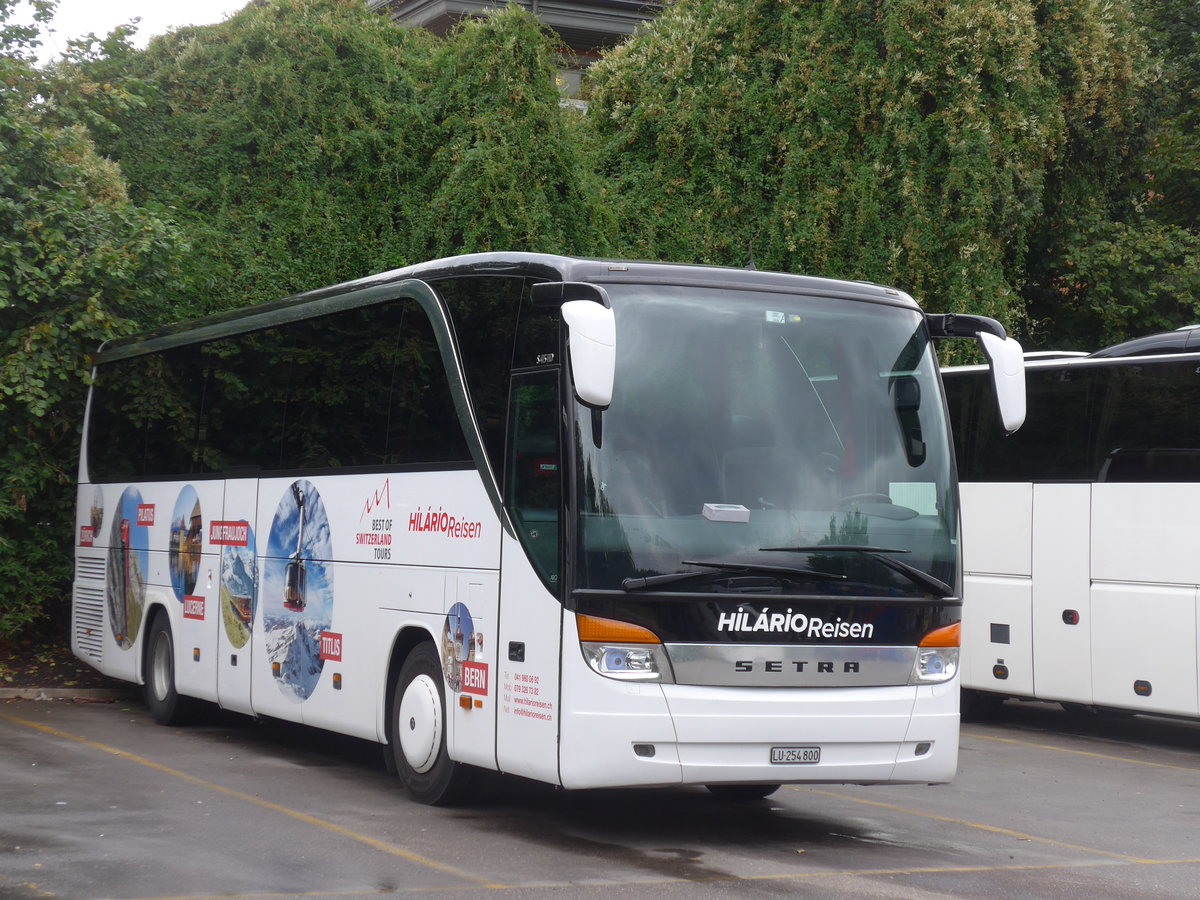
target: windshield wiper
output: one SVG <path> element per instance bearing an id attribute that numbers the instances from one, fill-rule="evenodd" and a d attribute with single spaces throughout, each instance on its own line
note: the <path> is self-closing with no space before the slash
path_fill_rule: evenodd
<path id="1" fill-rule="evenodd" d="M 797 576 L 805 578 L 821 580 L 846 580 L 845 575 L 824 572 L 797 567 L 781 566 L 736 562 L 681 560 L 684 565 L 703 566 L 705 570 L 693 570 L 632 578 L 627 578 L 622 581 L 622 588 L 627 591 L 642 590 L 704 576 L 709 576 L 722 572 L 731 572 L 750 575 L 757 574 Z"/>
<path id="2" fill-rule="evenodd" d="M 884 555 L 891 553 L 910 553 L 910 550 L 863 545 L 841 544 L 783 547 L 770 547 L 758 548 L 764 552 L 804 552 L 808 553 L 831 552 L 851 552 L 860 553 L 877 560 L 889 568 L 907 577 L 914 583 L 931 591 L 941 597 L 947 598 L 955 595 L 954 589 L 944 582 L 934 576 L 908 564 Z"/>

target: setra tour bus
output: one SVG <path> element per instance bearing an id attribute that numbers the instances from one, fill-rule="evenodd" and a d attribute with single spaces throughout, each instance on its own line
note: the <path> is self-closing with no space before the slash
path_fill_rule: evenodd
<path id="1" fill-rule="evenodd" d="M 1020 347 L 989 318 L 924 315 L 908 295 L 887 287 L 749 270 L 498 253 L 443 259 L 106 344 L 97 353 L 81 451 L 73 621 L 74 653 L 106 674 L 140 684 L 158 723 L 182 721 L 199 700 L 379 741 L 412 796 L 429 804 L 462 800 L 478 768 L 511 773 L 566 787 L 705 785 L 723 796 L 762 796 L 784 783 L 947 782 L 957 765 L 961 586 L 957 490 L 943 395 L 931 337 L 976 337 L 992 360 L 1005 430 L 1019 426 L 1024 401 Z"/>
<path id="2" fill-rule="evenodd" d="M 1027 360 L 1028 419 L 1019 433 L 1006 437 L 993 426 L 994 405 L 984 367 L 947 368 L 944 373 L 961 480 L 966 604 L 963 617 L 962 678 L 966 703 L 985 712 L 1006 697 L 1055 701 L 1068 708 L 1200 717 L 1198 682 L 1200 559 L 1195 550 L 1200 528 L 1200 328 L 1138 338 L 1094 353 L 1030 354 Z"/>

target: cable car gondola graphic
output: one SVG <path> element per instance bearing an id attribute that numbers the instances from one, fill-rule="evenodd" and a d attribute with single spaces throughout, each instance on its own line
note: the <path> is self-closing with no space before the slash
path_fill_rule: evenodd
<path id="1" fill-rule="evenodd" d="M 301 556 L 306 515 L 304 491 L 296 482 L 291 485 L 299 513 L 299 522 L 296 549 L 290 558 L 286 568 L 283 605 L 286 610 L 303 611 L 306 606 L 306 565 Z"/>
<path id="2" fill-rule="evenodd" d="M 126 647 L 125 637 L 128 633 L 128 616 L 130 605 L 129 594 L 133 583 L 131 557 L 132 559 L 131 522 L 129 518 L 121 518 L 119 524 L 119 563 L 112 607 L 112 627 L 119 643 Z"/>

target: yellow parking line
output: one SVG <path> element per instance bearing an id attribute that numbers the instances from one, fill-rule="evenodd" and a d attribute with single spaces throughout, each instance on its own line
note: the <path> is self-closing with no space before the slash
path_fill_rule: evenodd
<path id="1" fill-rule="evenodd" d="M 279 813 L 308 824 L 325 829 L 380 851 L 489 888 L 501 888 L 506 886 L 394 845 L 305 813 L 197 777 L 152 761 L 143 757 L 67 732 L 39 723 L 1 713 L 0 718 L 99 750 L 122 759 Z"/>
<path id="2" fill-rule="evenodd" d="M 1200 858 L 1173 860 L 1112 860 L 1066 861 L 1057 863 L 928 867 L 907 867 L 797 872 L 740 876 L 710 876 L 693 879 L 668 879 L 628 881 L 589 881 L 585 883 L 539 883 L 532 885 L 521 885 L 521 890 L 533 887 L 618 887 L 663 885 L 685 881 L 700 883 L 803 880 L 904 875 L 966 874 L 979 873 L 1068 870 L 1104 867 L 1117 867 L 1129 864 L 1160 865 L 1200 864 Z M 170 900 L 192 900 L 192 898 L 170 898 Z"/>
<path id="3" fill-rule="evenodd" d="M 969 732 L 961 732 L 961 736 L 984 740 L 1064 753 L 1111 761 L 1200 774 L 1200 768 L 1160 763 L 1088 751 L 1080 750 L 1033 742 L 992 736 Z"/>
<path id="4" fill-rule="evenodd" d="M 360 890 L 305 892 L 272 892 L 237 894 L 213 894 L 179 895 L 156 897 L 140 897 L 136 900 L 298 900 L 315 897 L 327 898 L 342 897 L 366 897 L 397 893 L 398 891 L 378 889 L 376 890 Z M 96 900 L 116 900 L 116 898 L 96 898 Z M 460 886 L 454 890 L 461 890 Z"/>
<path id="5" fill-rule="evenodd" d="M 980 830 L 1020 840 L 1034 842 L 1140 864 L 1159 864 L 1171 862 L 1190 862 L 1194 860 L 1158 860 L 1141 858 L 1043 837 L 987 824 L 904 807 L 897 805 L 793 784 L 793 789 L 806 790 L 813 794 L 875 807 Z"/>
<path id="6" fill-rule="evenodd" d="M 373 890 L 330 890 L 315 892 L 283 893 L 255 893 L 180 895 L 172 895 L 153 897 L 138 897 L 134 900 L 304 900 L 304 898 L 322 898 L 322 900 L 334 900 L 334 898 L 346 898 L 392 896 L 408 893 L 430 894 L 442 892 L 460 892 L 464 889 L 460 885 L 455 887 L 392 888 Z M 129 898 L 92 898 L 92 900 L 129 900 Z M 494 889 L 508 889 L 509 886 L 487 885 Z"/>

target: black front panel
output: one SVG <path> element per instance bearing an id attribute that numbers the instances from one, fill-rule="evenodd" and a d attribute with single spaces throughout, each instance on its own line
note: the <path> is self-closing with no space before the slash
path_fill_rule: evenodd
<path id="1" fill-rule="evenodd" d="M 931 630 L 961 620 L 961 601 L 932 602 L 927 600 L 882 602 L 872 597 L 856 601 L 779 597 L 748 599 L 743 595 L 726 595 L 679 593 L 647 595 L 608 591 L 575 591 L 572 596 L 576 613 L 621 620 L 649 628 L 666 643 L 731 643 L 758 644 L 915 646 Z"/>

